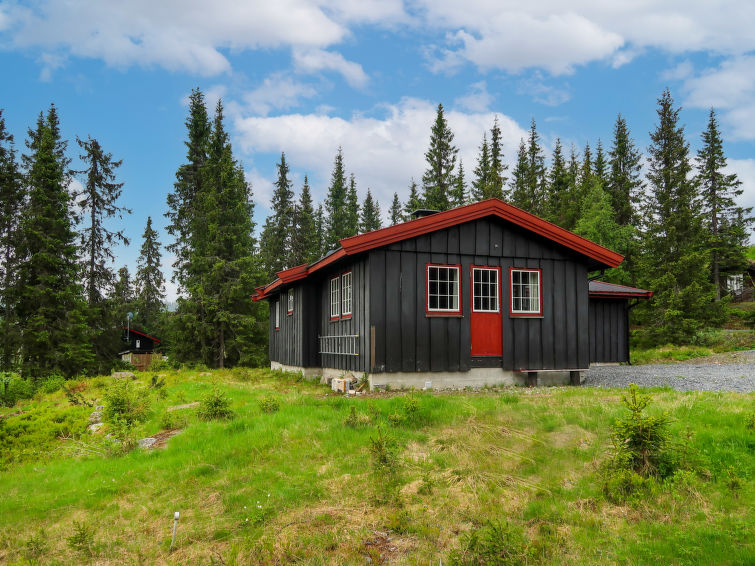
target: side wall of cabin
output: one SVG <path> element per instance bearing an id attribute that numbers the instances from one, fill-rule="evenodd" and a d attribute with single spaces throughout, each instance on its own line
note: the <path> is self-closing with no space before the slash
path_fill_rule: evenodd
<path id="1" fill-rule="evenodd" d="M 506 370 L 583 369 L 589 367 L 590 351 L 588 324 L 588 266 L 585 258 L 519 227 L 498 219 L 481 219 L 387 246 L 369 253 L 370 323 L 375 342 L 370 352 L 370 372 L 465 371 L 475 367 L 501 367 Z M 502 357 L 471 357 L 470 316 L 471 265 L 501 267 L 502 325 Z M 428 263 L 461 265 L 461 316 L 427 316 L 425 308 L 426 294 L 426 267 Z M 542 317 L 513 317 L 509 314 L 510 296 L 509 267 L 542 269 Z"/>
<path id="2" fill-rule="evenodd" d="M 305 318 L 304 307 L 304 285 L 295 285 L 291 287 L 294 292 L 294 309 L 290 315 L 287 311 L 288 289 L 284 289 L 279 293 L 269 299 L 269 357 L 271 361 L 276 361 L 284 365 L 302 367 L 304 362 L 303 322 Z M 276 303 L 279 310 L 279 325 L 276 329 Z"/>
<path id="3" fill-rule="evenodd" d="M 628 326 L 629 316 L 627 299 L 594 298 L 589 299 L 590 349 L 590 363 L 596 363 L 629 362 L 629 330 Z"/>

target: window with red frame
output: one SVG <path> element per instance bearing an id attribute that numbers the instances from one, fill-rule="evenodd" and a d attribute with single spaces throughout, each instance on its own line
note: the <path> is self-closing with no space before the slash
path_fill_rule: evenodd
<path id="1" fill-rule="evenodd" d="M 426 305 L 428 313 L 437 314 L 460 314 L 461 310 L 460 293 L 460 266 L 438 265 L 428 264 L 426 272 L 427 282 L 426 290 L 427 298 Z"/>
<path id="2" fill-rule="evenodd" d="M 542 315 L 541 287 L 541 271 L 538 269 L 510 269 L 510 275 L 511 297 L 511 315 Z"/>

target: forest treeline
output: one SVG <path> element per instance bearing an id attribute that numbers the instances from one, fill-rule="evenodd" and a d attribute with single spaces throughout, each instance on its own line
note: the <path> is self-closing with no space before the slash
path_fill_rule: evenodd
<path id="1" fill-rule="evenodd" d="M 109 229 L 131 211 L 118 204 L 124 185 L 116 180 L 120 163 L 93 138 L 76 139 L 81 169 L 73 170 L 67 141 L 62 139 L 57 109 L 53 104 L 27 132 L 24 151 L 20 154 L 0 112 L 0 330 L 5 338 L 0 348 L 0 369 L 34 378 L 110 371 L 123 345 L 120 328 L 132 312 L 132 324 L 161 337 L 172 360 L 216 367 L 265 364 L 267 345 L 267 307 L 249 300 L 254 288 L 271 280 L 279 270 L 314 261 L 337 246 L 342 238 L 381 228 L 385 217 L 369 188 L 361 199 L 354 175 L 347 172 L 343 148 L 337 148 L 324 202 L 315 204 L 307 175 L 297 197 L 284 152 L 278 164 L 270 215 L 256 237 L 252 188 L 233 153 L 220 100 L 211 115 L 199 88 L 190 94 L 186 130 L 186 155 L 167 198 L 168 251 L 174 255 L 173 277 L 180 294 L 174 312 L 165 309 L 165 280 L 160 268 L 163 243 L 147 217 L 136 271 L 133 277 L 126 266 L 115 271 L 112 245 L 129 242 L 122 231 Z M 726 172 L 726 158 L 715 113 L 712 109 L 699 151 L 693 156 L 672 97 L 667 89 L 658 100 L 657 124 L 645 155 L 637 148 L 624 117 L 617 116 L 610 147 L 564 148 L 557 139 L 548 165 L 534 119 L 511 168 L 507 167 L 497 118 L 482 138 L 469 185 L 441 104 L 431 128 L 424 172 L 417 183 L 412 179 L 403 195 L 395 192 L 386 217 L 390 224 L 407 221 L 416 208 L 443 210 L 493 197 L 500 198 L 625 255 L 624 265 L 603 275 L 605 280 L 653 289 L 655 298 L 639 312 L 649 340 L 682 343 L 692 340 L 702 328 L 721 322 L 726 302 L 726 275 L 743 271 L 752 211 L 736 203 L 743 190 L 736 176 Z"/>

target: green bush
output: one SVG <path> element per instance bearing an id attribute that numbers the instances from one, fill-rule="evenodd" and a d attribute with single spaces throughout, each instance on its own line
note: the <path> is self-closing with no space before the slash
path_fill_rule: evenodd
<path id="1" fill-rule="evenodd" d="M 65 382 L 65 378 L 59 375 L 52 375 L 42 382 L 41 382 L 39 386 L 39 390 L 47 394 L 51 394 L 61 389 Z"/>
<path id="2" fill-rule="evenodd" d="M 449 558 L 449 563 L 453 566 L 491 566 L 520 565 L 526 563 L 528 543 L 520 529 L 506 522 L 491 521 L 480 528 L 474 529 L 462 537 L 460 548 L 452 552 Z"/>
<path id="3" fill-rule="evenodd" d="M 280 403 L 277 398 L 271 395 L 267 395 L 260 400 L 260 408 L 262 412 L 271 414 L 277 412 L 280 408 Z"/>
<path id="4" fill-rule="evenodd" d="M 157 372 L 160 371 L 166 371 L 174 369 L 177 369 L 177 365 L 169 360 L 166 360 L 161 357 L 157 357 L 153 356 L 147 371 Z"/>
<path id="5" fill-rule="evenodd" d="M 377 436 L 370 438 L 370 455 L 371 471 L 373 476 L 374 496 L 377 503 L 384 503 L 394 498 L 398 495 L 399 479 L 399 470 L 398 449 L 395 441 L 384 433 L 382 427 L 378 427 Z"/>
<path id="6" fill-rule="evenodd" d="M 349 409 L 349 413 L 347 417 L 344 422 L 345 425 L 354 428 L 365 426 L 369 425 L 370 421 L 370 417 L 368 415 L 356 412 L 356 407 L 352 405 Z"/>
<path id="7" fill-rule="evenodd" d="M 85 523 L 76 521 L 73 524 L 74 531 L 72 535 L 67 538 L 68 545 L 71 549 L 88 556 L 92 556 L 94 549 L 94 534 L 92 528 Z"/>
<path id="8" fill-rule="evenodd" d="M 231 399 L 224 395 L 222 391 L 216 387 L 212 387 L 214 388 L 202 399 L 197 413 L 200 418 L 204 420 L 229 420 L 233 418 L 234 414 L 230 407 L 231 403 Z"/>
<path id="9" fill-rule="evenodd" d="M 608 469 L 604 471 L 602 488 L 604 496 L 610 503 L 619 504 L 638 502 L 642 501 L 657 490 L 658 482 L 652 477 L 643 477 L 631 469 Z"/>
<path id="10" fill-rule="evenodd" d="M 103 417 L 106 423 L 114 423 L 117 421 L 123 421 L 131 425 L 137 422 L 145 420 L 149 407 L 149 398 L 145 395 L 141 394 L 129 381 L 123 380 L 119 380 L 104 393 L 104 407 Z"/>
<path id="11" fill-rule="evenodd" d="M 21 378 L 18 374 L 9 372 L 0 372 L 0 405 L 10 407 L 14 406 L 17 401 L 33 397 L 35 390 L 34 385 L 28 380 Z"/>

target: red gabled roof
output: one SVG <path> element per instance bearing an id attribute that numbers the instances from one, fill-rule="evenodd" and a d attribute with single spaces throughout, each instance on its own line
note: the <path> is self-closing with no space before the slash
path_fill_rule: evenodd
<path id="1" fill-rule="evenodd" d="M 126 330 L 145 337 L 150 339 L 156 342 L 161 342 L 161 339 L 157 337 L 152 336 L 138 330 L 132 327 L 122 326 L 122 330 Z"/>
<path id="2" fill-rule="evenodd" d="M 341 248 L 308 266 L 298 266 L 278 273 L 278 279 L 255 293 L 252 297 L 255 302 L 266 297 L 279 286 L 304 278 L 310 274 L 346 256 L 353 255 L 485 217 L 494 216 L 504 219 L 573 250 L 594 260 L 605 267 L 617 267 L 623 260 L 623 256 L 523 210 L 498 199 L 494 198 L 419 218 L 389 227 L 340 240 Z"/>
<path id="3" fill-rule="evenodd" d="M 654 295 L 652 291 L 612 283 L 596 280 L 589 281 L 589 297 L 625 298 L 650 299 Z"/>

